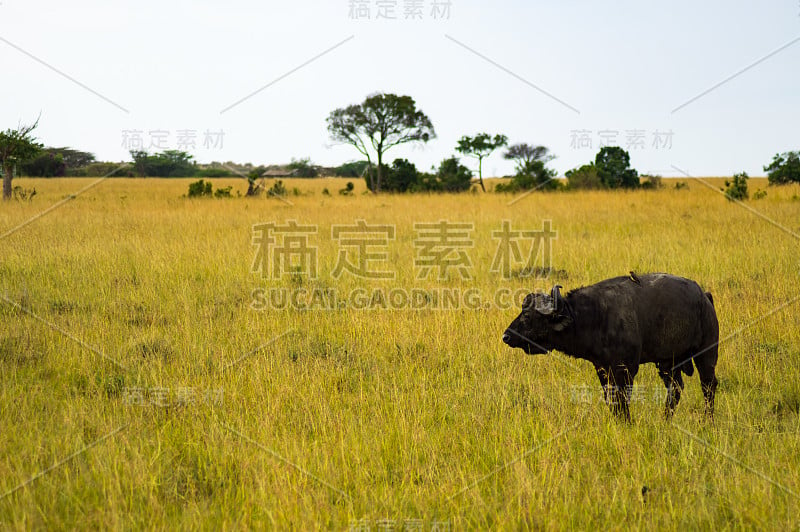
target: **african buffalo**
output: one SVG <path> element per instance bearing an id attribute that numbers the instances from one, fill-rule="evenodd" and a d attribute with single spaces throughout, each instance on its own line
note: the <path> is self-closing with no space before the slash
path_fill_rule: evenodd
<path id="1" fill-rule="evenodd" d="M 522 306 L 522 311 L 503 334 L 503 342 L 513 348 L 522 348 L 527 354 L 543 354 L 555 349 L 573 357 L 587 360 L 593 363 L 604 391 L 605 400 L 614 412 L 630 421 L 629 404 L 634 378 L 641 363 L 654 362 L 667 389 L 665 415 L 670 418 L 678 404 L 683 386 L 682 373 L 693 376 L 692 360 L 697 368 L 705 400 L 707 414 L 713 415 L 714 397 L 718 382 L 715 373 L 718 351 L 719 327 L 712 296 L 692 280 L 662 273 L 639 275 L 631 272 L 630 276 L 608 279 L 593 285 L 573 290 L 562 297 L 557 284 L 549 295 L 540 293 L 527 295 Z"/>

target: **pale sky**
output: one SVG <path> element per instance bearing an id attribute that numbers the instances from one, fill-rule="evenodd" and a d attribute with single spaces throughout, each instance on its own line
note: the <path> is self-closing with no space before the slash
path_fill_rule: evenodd
<path id="1" fill-rule="evenodd" d="M 352 147 L 331 144 L 324 121 L 332 109 L 361 101 L 376 91 L 411 95 L 434 123 L 438 137 L 423 147 L 399 147 L 387 153 L 387 160 L 405 156 L 424 170 L 453 154 L 458 137 L 483 131 L 508 135 L 511 141 L 546 145 L 558 157 L 550 164 L 560 173 L 593 159 L 602 139 L 629 149 L 633 165 L 641 172 L 681 177 L 675 166 L 692 176 L 727 175 L 741 171 L 760 176 L 776 152 L 800 149 L 800 8 L 799 0 L 688 2 L 596 2 L 572 0 L 544 2 L 451 0 L 448 8 L 443 0 L 295 1 L 78 1 L 0 0 L 0 130 L 33 120 L 41 113 L 38 138 L 47 145 L 68 146 L 92 152 L 101 160 L 127 160 L 131 131 L 138 130 L 145 147 L 185 148 L 194 131 L 196 148 L 188 150 L 201 162 L 230 160 L 263 164 L 287 162 L 293 157 L 310 157 L 316 163 L 333 166 L 360 156 Z M 509 174 L 513 167 L 497 153 L 484 163 L 484 175 Z M 368 6 L 370 19 L 351 19 L 350 4 Z M 394 19 L 376 18 L 382 6 L 394 7 Z M 421 19 L 404 17 L 415 4 L 421 8 Z M 224 135 L 204 139 L 206 130 Z"/>

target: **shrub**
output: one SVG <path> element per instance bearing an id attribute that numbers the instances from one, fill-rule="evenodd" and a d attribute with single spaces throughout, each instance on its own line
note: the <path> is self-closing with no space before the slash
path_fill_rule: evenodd
<path id="1" fill-rule="evenodd" d="M 197 181 L 190 184 L 188 192 L 188 197 L 206 197 L 212 195 L 212 182 L 207 182 L 202 179 Z"/>
<path id="2" fill-rule="evenodd" d="M 219 198 L 229 198 L 233 197 L 231 192 L 233 187 L 232 186 L 228 186 L 223 188 L 218 188 L 218 189 L 214 191 L 214 197 Z"/>
<path id="3" fill-rule="evenodd" d="M 398 158 L 393 161 L 392 166 L 382 165 L 382 176 L 381 190 L 385 192 L 405 192 L 411 190 L 419 181 L 420 175 L 414 164 L 405 159 Z M 376 166 L 368 169 L 364 176 L 368 189 L 371 190 L 371 184 L 376 180 L 377 170 Z"/>
<path id="4" fill-rule="evenodd" d="M 415 192 L 427 192 L 440 190 L 438 179 L 436 174 L 423 172 L 419 172 L 416 183 L 411 187 L 410 191 Z"/>
<path id="5" fill-rule="evenodd" d="M 675 183 L 675 189 L 677 190 L 681 190 L 685 189 L 688 190 L 689 188 L 688 184 L 687 182 L 683 182 L 679 181 Z"/>
<path id="6" fill-rule="evenodd" d="M 753 198 L 754 200 L 758 200 L 763 198 L 767 196 L 767 191 L 765 190 L 759 190 L 754 193 Z"/>
<path id="7" fill-rule="evenodd" d="M 440 190 L 450 192 L 460 192 L 469 190 L 471 186 L 472 172 L 465 166 L 459 163 L 459 159 L 455 157 L 451 157 L 441 162 L 436 175 L 436 180 L 437 184 L 434 190 Z"/>
<path id="8" fill-rule="evenodd" d="M 460 164 L 457 157 L 451 157 L 442 161 L 434 174 L 419 172 L 416 183 L 408 189 L 417 192 L 461 192 L 470 190 L 472 177 L 472 172 L 466 167 Z"/>
<path id="9" fill-rule="evenodd" d="M 515 175 L 511 177 L 511 181 L 505 184 L 500 183 L 495 186 L 494 191 L 500 193 L 513 193 L 526 190 L 555 190 L 563 185 L 555 178 L 555 171 L 542 167 L 540 172 L 534 173 L 524 173 Z"/>
<path id="10" fill-rule="evenodd" d="M 643 180 L 640 186 L 644 189 L 654 190 L 663 188 L 662 177 L 658 175 L 645 175 L 641 176 Z"/>
<path id="11" fill-rule="evenodd" d="M 771 185 L 776 185 L 785 184 L 793 182 L 800 182 L 800 151 L 791 151 L 775 155 L 771 164 L 763 168 L 768 174 L 768 180 Z"/>
<path id="12" fill-rule="evenodd" d="M 384 172 L 384 180 L 382 186 L 387 191 L 405 192 L 411 189 L 418 183 L 420 174 L 414 164 L 405 159 L 397 158 L 392 164 L 391 168 Z"/>
<path id="13" fill-rule="evenodd" d="M 409 191 L 420 192 L 440 191 L 445 192 L 457 192 L 469 190 L 471 186 L 472 172 L 466 167 L 460 164 L 458 158 L 452 157 L 442 161 L 434 175 L 418 171 L 414 164 L 405 159 L 395 159 L 391 166 L 383 166 L 382 190 L 388 192 L 405 192 Z M 369 189 L 371 183 L 370 173 L 374 176 L 377 170 L 374 166 L 364 178 Z"/>
<path id="14" fill-rule="evenodd" d="M 745 172 L 734 175 L 731 182 L 725 181 L 725 194 L 728 200 L 743 200 L 748 198 L 747 181 L 749 177 Z"/>
<path id="15" fill-rule="evenodd" d="M 287 190 L 283 184 L 281 180 L 277 180 L 267 191 L 268 196 L 273 197 L 285 197 L 287 194 Z"/>
<path id="16" fill-rule="evenodd" d="M 578 168 L 567 171 L 565 175 L 567 180 L 568 189 L 598 189 L 603 188 L 603 184 L 600 179 L 596 168 L 593 163 L 589 163 Z"/>
<path id="17" fill-rule="evenodd" d="M 348 181 L 346 184 L 345 188 L 339 190 L 339 194 L 342 195 L 352 195 L 354 190 L 354 185 L 353 183 Z M 327 191 L 327 189 L 324 190 Z"/>

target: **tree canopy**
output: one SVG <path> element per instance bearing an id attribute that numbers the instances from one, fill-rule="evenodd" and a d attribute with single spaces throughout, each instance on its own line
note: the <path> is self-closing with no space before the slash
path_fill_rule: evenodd
<path id="1" fill-rule="evenodd" d="M 791 151 L 775 155 L 770 165 L 763 167 L 767 173 L 769 183 L 775 185 L 796 182 L 800 182 L 800 151 Z"/>
<path id="2" fill-rule="evenodd" d="M 20 174 L 33 177 L 59 177 L 67 175 L 67 170 L 81 168 L 95 162 L 95 156 L 91 153 L 81 151 L 66 147 L 57 148 L 51 147 L 45 147 L 35 156 L 25 161 L 20 164 Z"/>
<path id="3" fill-rule="evenodd" d="M 627 151 L 617 146 L 603 146 L 597 154 L 594 163 L 599 177 L 604 187 L 613 189 L 618 188 L 636 188 L 640 185 L 638 173 L 635 169 L 630 167 L 630 157 Z"/>
<path id="4" fill-rule="evenodd" d="M 411 97 L 385 93 L 377 93 L 367 97 L 364 102 L 332 111 L 327 120 L 328 129 L 332 139 L 352 145 L 367 158 L 368 164 L 372 167 L 372 151 L 376 154 L 377 166 L 376 171 L 368 173 L 369 179 L 373 180 L 369 189 L 380 193 L 384 169 L 383 162 L 384 153 L 392 147 L 409 142 L 426 142 L 435 137 L 435 131 L 429 118 L 421 111 L 417 109 L 415 101 Z"/>
<path id="5" fill-rule="evenodd" d="M 192 160 L 193 156 L 185 152 L 177 150 L 167 150 L 161 153 L 154 154 L 150 155 L 147 151 L 133 150 L 130 153 L 133 160 L 136 174 L 141 177 L 190 177 L 196 175 L 197 169 Z"/>
<path id="6" fill-rule="evenodd" d="M 34 157 L 41 151 L 42 144 L 38 143 L 32 135 L 33 130 L 38 126 L 38 118 L 37 121 L 30 125 L 20 125 L 15 129 L 8 129 L 0 133 L 0 165 L 3 171 L 3 199 L 8 201 L 12 196 L 12 181 L 17 164 Z"/>
<path id="7" fill-rule="evenodd" d="M 482 178 L 482 160 L 490 155 L 494 151 L 499 148 L 507 145 L 509 139 L 504 135 L 498 134 L 493 137 L 486 133 L 479 133 L 473 137 L 463 136 L 458 142 L 456 149 L 459 153 L 478 159 L 478 175 L 481 188 L 485 193 L 485 187 Z"/>
<path id="8" fill-rule="evenodd" d="M 516 173 L 509 184 L 505 185 L 500 184 L 494 189 L 499 192 L 513 192 L 521 190 L 528 190 L 537 188 L 546 189 L 553 189 L 558 187 L 558 183 L 554 178 L 556 174 L 555 170 L 547 168 L 546 164 L 555 158 L 549 151 L 548 147 L 519 143 L 509 147 L 504 155 L 505 159 L 515 161 Z"/>

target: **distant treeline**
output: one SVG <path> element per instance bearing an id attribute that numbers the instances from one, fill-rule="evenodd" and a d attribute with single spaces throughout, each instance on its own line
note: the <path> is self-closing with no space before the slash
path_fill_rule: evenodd
<path id="1" fill-rule="evenodd" d="M 663 187 L 660 175 L 642 176 L 630 165 L 630 153 L 618 146 L 602 146 L 592 161 L 567 171 L 564 180 L 556 179 L 557 172 L 548 166 L 555 157 L 546 146 L 524 142 L 510 143 L 506 134 L 482 132 L 461 137 L 454 148 L 459 155 L 478 161 L 475 171 L 463 165 L 457 156 L 447 157 L 429 172 L 420 171 L 410 160 L 397 158 L 388 166 L 387 150 L 408 143 L 425 144 L 437 137 L 433 124 L 411 96 L 377 92 L 368 96 L 361 102 L 334 109 L 325 121 L 332 141 L 353 147 L 364 159 L 334 167 L 314 165 L 309 158 L 293 159 L 286 165 L 258 166 L 229 163 L 198 164 L 188 152 L 168 150 L 156 153 L 140 150 L 130 151 L 131 163 L 97 162 L 93 154 L 69 148 L 44 148 L 31 134 L 39 123 L 0 132 L 0 164 L 3 170 L 3 198 L 9 198 L 13 191 L 11 182 L 15 174 L 37 177 L 85 176 L 157 177 L 246 178 L 249 184 L 247 195 L 253 195 L 265 188 L 262 178 L 334 176 L 365 179 L 368 189 L 374 193 L 427 191 L 458 192 L 472 189 L 474 176 L 481 190 L 486 191 L 482 170 L 483 161 L 496 151 L 504 150 L 502 157 L 514 163 L 515 173 L 494 186 L 494 191 L 513 193 L 530 190 L 630 189 Z M 771 163 L 763 167 L 771 184 L 800 183 L 800 150 L 776 154 Z M 747 174 L 742 172 L 735 175 L 724 191 L 731 200 L 748 199 Z M 194 195 L 206 195 L 206 183 L 199 179 Z M 676 183 L 676 188 L 685 188 L 684 184 Z"/>
<path id="2" fill-rule="evenodd" d="M 278 176 L 308 178 L 322 176 L 329 176 L 357 178 L 365 174 L 367 161 L 348 162 L 337 167 L 324 167 L 312 164 L 309 158 L 295 159 L 284 165 L 257 165 L 228 162 L 224 163 L 216 162 L 206 165 L 198 164 L 189 153 L 176 150 L 169 150 L 151 154 L 145 151 L 130 151 L 132 162 L 109 162 L 97 161 L 93 154 L 65 147 L 45 147 L 33 158 L 20 163 L 17 169 L 17 175 L 32 177 L 99 177 L 110 175 L 117 177 L 205 177 L 209 178 L 230 177 L 266 177 Z"/>
<path id="3" fill-rule="evenodd" d="M 265 177 L 290 177 L 311 178 L 321 176 L 364 178 L 369 188 L 375 182 L 376 166 L 364 161 L 347 162 L 337 167 L 323 167 L 312 163 L 309 158 L 295 159 L 284 165 L 264 165 L 240 164 L 231 162 L 202 165 L 193 160 L 193 156 L 183 151 L 171 150 L 151 154 L 145 151 L 131 151 L 131 163 L 97 161 L 92 153 L 65 147 L 45 147 L 36 156 L 19 164 L 18 175 L 33 177 L 100 177 L 110 175 L 117 177 L 199 177 L 203 178 L 246 177 L 251 179 Z M 505 157 L 516 161 L 516 172 L 506 183 L 495 185 L 495 192 L 511 192 L 534 189 L 550 190 L 559 188 L 582 189 L 659 188 L 661 184 L 660 176 L 641 176 L 631 166 L 628 152 L 618 147 L 604 147 L 598 153 L 594 161 L 566 172 L 566 182 L 554 179 L 556 173 L 545 165 L 552 159 L 545 147 L 534 147 L 522 144 L 513 147 Z M 470 190 L 474 173 L 459 162 L 458 157 L 449 157 L 429 172 L 419 171 L 412 162 L 401 158 L 395 159 L 391 165 L 382 165 L 382 191 L 393 192 L 446 191 L 456 192 Z M 770 184 L 800 183 L 800 151 L 791 151 L 775 155 L 772 162 L 765 167 Z"/>

